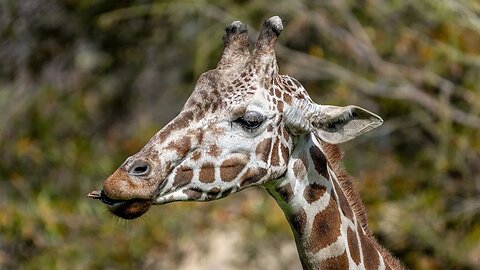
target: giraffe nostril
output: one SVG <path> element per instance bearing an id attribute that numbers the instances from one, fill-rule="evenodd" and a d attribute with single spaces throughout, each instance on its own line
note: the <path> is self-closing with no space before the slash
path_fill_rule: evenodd
<path id="1" fill-rule="evenodd" d="M 134 176 L 142 176 L 147 175 L 150 171 L 150 166 L 148 162 L 144 160 L 137 160 L 133 162 L 128 171 L 128 174 Z"/>

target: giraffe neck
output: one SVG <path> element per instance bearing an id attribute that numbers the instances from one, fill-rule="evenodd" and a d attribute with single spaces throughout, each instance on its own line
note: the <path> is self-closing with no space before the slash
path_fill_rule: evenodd
<path id="1" fill-rule="evenodd" d="M 347 191 L 350 196 L 353 190 L 343 191 L 336 172 L 332 169 L 328 155 L 314 136 L 307 135 L 298 137 L 294 150 L 291 156 L 285 176 L 266 186 L 267 190 L 276 200 L 284 212 L 293 231 L 300 258 L 304 269 L 388 269 L 389 265 L 383 257 L 384 251 L 370 234 L 367 228 L 364 215 L 354 210 L 346 195 Z M 359 201 L 357 207 L 362 207 Z"/>

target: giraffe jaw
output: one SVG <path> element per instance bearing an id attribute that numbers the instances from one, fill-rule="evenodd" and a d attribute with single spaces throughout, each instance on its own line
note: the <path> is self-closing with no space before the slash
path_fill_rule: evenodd
<path id="1" fill-rule="evenodd" d="M 134 219 L 139 217 L 149 210 L 149 208 L 153 205 L 154 201 L 149 199 L 139 199 L 121 200 L 117 200 L 110 198 L 101 190 L 97 190 L 89 193 L 87 197 L 100 200 L 102 203 L 106 204 L 110 212 L 115 215 L 121 218 L 126 219 Z"/>

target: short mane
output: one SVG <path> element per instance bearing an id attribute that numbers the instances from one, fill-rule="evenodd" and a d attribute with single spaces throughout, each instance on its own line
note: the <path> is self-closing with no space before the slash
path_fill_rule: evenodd
<path id="1" fill-rule="evenodd" d="M 361 227 L 367 236 L 371 241 L 379 252 L 382 254 L 385 259 L 387 264 L 392 268 L 398 269 L 402 267 L 398 259 L 394 257 L 391 253 L 379 244 L 376 239 L 371 233 L 368 227 L 367 219 L 368 219 L 365 207 L 357 192 L 354 188 L 353 184 L 342 163 L 343 155 L 338 145 L 330 144 L 319 140 L 324 151 L 329 164 L 337 177 L 340 187 L 345 194 L 348 202 L 354 212 Z"/>

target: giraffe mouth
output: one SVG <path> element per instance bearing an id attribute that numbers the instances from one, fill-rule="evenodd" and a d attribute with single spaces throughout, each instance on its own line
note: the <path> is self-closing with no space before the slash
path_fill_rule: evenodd
<path id="1" fill-rule="evenodd" d="M 89 193 L 87 196 L 88 197 L 99 200 L 106 205 L 111 213 L 121 218 L 126 219 L 134 219 L 139 217 L 149 210 L 149 209 L 153 204 L 153 200 L 149 199 L 141 199 L 119 200 L 108 197 L 103 190 L 97 190 Z"/>

